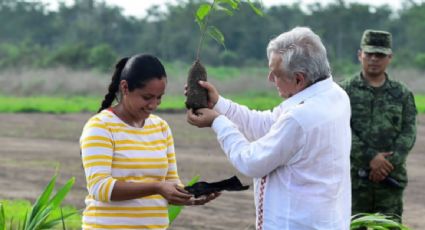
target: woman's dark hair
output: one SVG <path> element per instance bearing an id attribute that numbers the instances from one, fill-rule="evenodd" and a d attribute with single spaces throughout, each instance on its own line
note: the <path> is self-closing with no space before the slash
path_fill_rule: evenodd
<path id="1" fill-rule="evenodd" d="M 119 91 L 119 85 L 122 80 L 126 80 L 130 91 L 132 91 L 137 88 L 143 88 L 147 82 L 153 79 L 161 79 L 166 76 L 165 68 L 159 60 L 159 59 L 152 55 L 146 54 L 138 54 L 130 58 L 126 57 L 119 60 L 115 67 L 111 82 L 108 88 L 108 92 L 105 96 L 98 111 L 99 112 L 106 108 L 110 107 L 115 99 L 117 99 L 117 95 Z"/>

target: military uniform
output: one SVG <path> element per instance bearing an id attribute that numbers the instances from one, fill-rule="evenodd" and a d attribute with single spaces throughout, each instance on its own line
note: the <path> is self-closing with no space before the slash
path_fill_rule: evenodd
<path id="1" fill-rule="evenodd" d="M 386 82 L 380 87 L 376 88 L 369 85 L 360 74 L 342 83 L 342 87 L 346 90 L 350 98 L 352 110 L 351 126 L 352 131 L 351 167 L 353 198 L 353 214 L 361 212 L 373 213 L 378 212 L 389 214 L 396 214 L 401 217 L 403 204 L 402 199 L 403 190 L 407 184 L 406 165 L 406 157 L 414 144 L 416 135 L 416 116 L 417 112 L 413 95 L 403 84 L 392 80 L 386 74 Z M 387 158 L 394 167 L 394 170 L 388 175 L 400 184 L 399 188 L 393 184 L 384 182 L 378 183 L 374 183 L 367 178 L 367 176 L 361 174 L 368 171 L 370 161 L 380 152 L 393 152 L 393 154 Z"/>
<path id="2" fill-rule="evenodd" d="M 352 109 L 351 123 L 352 133 L 351 166 L 352 192 L 352 214 L 365 213 L 381 213 L 392 216 L 395 221 L 401 222 L 403 207 L 403 191 L 407 184 L 406 157 L 413 146 L 416 138 L 416 118 L 417 112 L 412 92 L 406 86 L 389 78 L 385 71 L 392 54 L 392 36 L 389 32 L 376 30 L 364 30 L 360 44 L 359 60 L 362 64 L 362 72 L 358 75 L 343 82 L 342 86 L 349 95 Z M 385 179 L 378 183 L 369 180 L 370 162 L 379 153 L 393 153 L 385 158 L 394 168 Z M 375 87 L 371 86 L 365 77 L 370 77 L 382 80 L 382 85 Z M 370 64 L 385 68 L 380 70 Z M 362 74 L 371 74 L 366 76 Z"/>

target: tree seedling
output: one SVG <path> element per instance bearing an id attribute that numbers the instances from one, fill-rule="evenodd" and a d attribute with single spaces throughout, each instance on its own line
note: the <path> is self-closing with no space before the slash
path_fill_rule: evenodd
<path id="1" fill-rule="evenodd" d="M 200 108 L 208 108 L 208 93 L 206 89 L 202 88 L 199 84 L 199 80 L 207 81 L 207 73 L 206 69 L 202 64 L 200 60 L 200 54 L 206 33 L 225 48 L 224 37 L 221 31 L 214 26 L 208 24 L 208 20 L 212 12 L 221 11 L 225 12 L 227 15 L 232 16 L 236 10 L 238 10 L 242 0 L 213 0 L 211 4 L 205 3 L 200 5 L 195 15 L 195 20 L 198 24 L 201 31 L 201 35 L 196 54 L 196 59 L 190 69 L 189 72 L 187 81 L 186 108 L 196 110 Z M 245 1 L 250 5 L 251 9 L 258 15 L 262 16 L 263 14 L 261 10 L 257 8 L 253 2 L 249 0 Z"/>

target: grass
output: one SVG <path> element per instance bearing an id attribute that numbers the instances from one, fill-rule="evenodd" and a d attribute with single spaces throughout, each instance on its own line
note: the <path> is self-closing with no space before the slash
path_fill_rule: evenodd
<path id="1" fill-rule="evenodd" d="M 92 97 L 71 97 L 67 98 L 51 97 L 0 97 L 0 112 L 7 113 L 32 112 L 53 113 L 59 114 L 64 113 L 91 112 L 96 112 L 98 109 L 102 98 Z M 246 105 L 250 108 L 260 110 L 272 108 L 282 100 L 277 97 L 262 96 L 254 97 L 234 96 L 229 98 L 239 103 Z M 167 111 L 183 111 L 185 108 L 185 100 L 184 96 L 165 96 L 158 110 Z"/>
<path id="2" fill-rule="evenodd" d="M 70 113 L 91 111 L 95 111 L 100 103 L 101 98 L 91 97 L 36 97 L 8 97 L 0 96 L 0 112 L 12 113 L 21 112 L 34 112 L 57 113 Z"/>
<path id="3" fill-rule="evenodd" d="M 425 113 L 425 95 L 415 95 L 415 101 L 418 112 L 419 113 Z"/>
<path id="4" fill-rule="evenodd" d="M 68 113 L 91 112 L 96 112 L 99 107 L 102 98 L 98 97 L 0 97 L 0 112 L 7 113 L 32 112 L 51 113 Z M 252 109 L 263 110 L 270 109 L 282 102 L 280 98 L 274 95 L 260 94 L 260 93 L 249 96 L 250 93 L 245 93 L 248 95 L 240 95 L 230 96 L 229 98 Z M 185 109 L 184 100 L 186 99 L 182 96 L 165 96 L 158 110 L 167 111 L 174 110 L 181 111 Z M 425 113 L 425 95 L 416 95 L 415 98 L 416 103 L 419 113 Z"/>
<path id="5" fill-rule="evenodd" d="M 90 112 L 96 112 L 102 99 L 101 97 L 16 97 L 0 96 L 0 112 L 7 113 L 30 112 L 55 113 L 67 113 Z M 252 109 L 263 110 L 270 109 L 277 105 L 281 102 L 281 99 L 275 95 L 258 92 L 245 92 L 244 94 L 229 96 L 229 98 Z M 167 111 L 182 111 L 185 109 L 184 96 L 165 96 L 158 110 Z M 419 113 L 425 113 L 425 95 L 415 95 L 416 105 Z"/>

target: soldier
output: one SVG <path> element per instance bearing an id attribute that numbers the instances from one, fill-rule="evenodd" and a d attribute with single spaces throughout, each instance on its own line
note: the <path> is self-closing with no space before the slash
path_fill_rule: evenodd
<path id="1" fill-rule="evenodd" d="M 414 144 L 416 136 L 416 116 L 417 112 L 412 92 L 403 84 L 389 78 L 386 69 L 392 59 L 392 51 L 391 47 L 392 39 L 391 34 L 385 31 L 365 30 L 362 36 L 358 58 L 362 66 L 362 71 L 357 75 L 343 82 L 342 86 L 350 97 L 352 112 L 351 124 L 352 132 L 351 166 L 352 186 L 352 214 L 363 213 L 382 213 L 390 216 L 395 220 L 401 223 L 403 207 L 402 197 L 404 189 L 407 185 L 406 164 L 406 157 Z"/>

